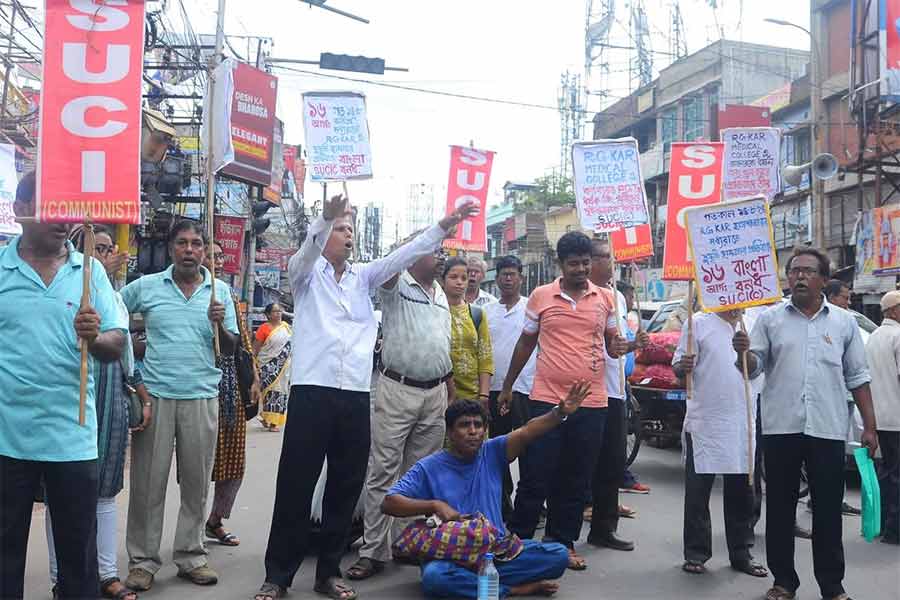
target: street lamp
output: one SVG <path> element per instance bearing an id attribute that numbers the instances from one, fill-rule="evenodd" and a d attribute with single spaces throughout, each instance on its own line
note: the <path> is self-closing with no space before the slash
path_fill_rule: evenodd
<path id="1" fill-rule="evenodd" d="M 790 27 L 801 30 L 809 36 L 812 53 L 810 80 L 810 114 L 812 146 L 811 156 L 815 157 L 823 152 L 820 133 L 820 117 L 823 112 L 822 99 L 822 71 L 823 66 L 816 37 L 813 32 L 795 23 L 779 19 L 765 18 L 764 21 L 776 25 Z M 812 201 L 814 221 L 814 243 L 820 247 L 823 251 L 827 251 L 825 239 L 825 209 L 824 182 L 813 177 L 812 183 Z M 811 18 L 812 30 L 821 31 L 817 24 L 818 17 L 815 7 L 811 4 Z"/>

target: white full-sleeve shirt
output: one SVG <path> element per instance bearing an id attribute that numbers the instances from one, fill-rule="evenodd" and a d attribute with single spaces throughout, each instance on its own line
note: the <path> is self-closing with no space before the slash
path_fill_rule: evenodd
<path id="1" fill-rule="evenodd" d="M 445 231 L 437 224 L 385 257 L 362 265 L 348 263 L 340 280 L 336 282 L 333 266 L 321 255 L 332 230 L 333 221 L 326 221 L 320 216 L 311 223 L 305 242 L 289 262 L 289 274 L 294 300 L 294 324 L 291 385 L 310 385 L 362 392 L 370 391 L 373 362 L 373 350 L 377 335 L 377 323 L 370 298 L 378 287 L 422 257 L 434 251 L 445 237 Z"/>

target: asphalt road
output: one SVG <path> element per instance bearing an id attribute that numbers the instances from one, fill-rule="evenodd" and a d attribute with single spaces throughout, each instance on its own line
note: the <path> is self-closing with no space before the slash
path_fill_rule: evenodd
<path id="1" fill-rule="evenodd" d="M 635 468 L 641 480 L 653 487 L 649 495 L 622 494 L 622 501 L 638 510 L 637 520 L 622 520 L 619 534 L 637 542 L 636 551 L 627 553 L 581 545 L 580 550 L 590 564 L 586 572 L 570 572 L 562 579 L 558 598 L 585 599 L 746 599 L 762 598 L 772 579 L 756 579 L 729 569 L 723 527 L 720 484 L 714 492 L 712 504 L 714 549 L 707 576 L 691 575 L 681 572 L 682 474 L 678 449 L 662 450 L 646 446 L 641 449 Z M 140 597 L 164 600 L 234 600 L 250 598 L 264 578 L 263 559 L 270 522 L 281 435 L 264 432 L 255 423 L 250 425 L 248 440 L 248 471 L 231 520 L 225 524 L 243 540 L 237 549 L 210 544 L 210 564 L 221 574 L 218 586 L 198 587 L 176 577 L 175 565 L 167 563 L 159 573 L 153 589 Z M 845 587 L 858 600 L 897 600 L 900 596 L 900 548 L 879 543 L 867 544 L 859 535 L 859 517 L 845 517 L 844 538 L 847 567 Z M 390 565 L 384 574 L 358 585 L 362 600 L 392 600 L 422 597 L 416 568 Z M 35 509 L 28 555 L 25 598 L 31 599 L 49 598 L 46 546 L 42 508 Z M 812 571 L 810 542 L 797 539 L 797 562 L 801 583 L 799 598 L 819 598 Z M 172 475 L 168 490 L 163 559 L 170 560 L 179 493 Z M 288 597 L 293 599 L 322 598 L 311 591 L 315 560 L 311 556 L 304 564 Z M 124 528 L 128 497 L 127 489 L 118 496 L 120 529 L 119 568 L 124 580 L 128 560 L 124 548 Z M 764 520 L 758 526 L 756 556 L 765 563 Z M 809 527 L 810 515 L 802 507 L 798 513 L 801 524 Z M 847 498 L 858 507 L 858 490 L 850 489 Z M 345 568 L 356 559 L 350 554 L 345 559 Z"/>

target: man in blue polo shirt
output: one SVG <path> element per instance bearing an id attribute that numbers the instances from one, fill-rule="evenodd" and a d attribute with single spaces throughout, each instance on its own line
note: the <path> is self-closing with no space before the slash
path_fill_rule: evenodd
<path id="1" fill-rule="evenodd" d="M 97 429 L 94 394 L 94 361 L 90 361 L 84 427 L 78 424 L 80 367 L 79 339 L 86 341 L 93 358 L 106 363 L 118 359 L 124 347 L 127 323 L 118 313 L 113 289 L 101 264 L 94 259 L 91 274 L 91 306 L 81 310 L 83 256 L 67 240 L 69 225 L 24 223 L 22 235 L 0 250 L 0 327 L 6 343 L 0 344 L 0 599 L 23 599 L 25 560 L 33 500 L 42 477 L 46 485 L 46 500 L 53 517 L 53 530 L 58 562 L 58 597 L 63 598 L 96 598 L 98 591 L 96 538 L 97 470 Z M 36 180 L 34 173 L 27 174 L 18 185 L 14 207 L 18 217 L 33 217 Z"/>
<path id="2" fill-rule="evenodd" d="M 217 436 L 218 390 L 221 374 L 216 365 L 213 342 L 214 328 L 218 331 L 221 354 L 233 353 L 238 342 L 238 329 L 234 305 L 226 283 L 215 280 L 216 302 L 211 303 L 212 277 L 203 264 L 207 244 L 202 227 L 196 222 L 185 220 L 176 224 L 169 235 L 169 250 L 173 263 L 166 271 L 142 277 L 124 288 L 120 293 L 130 313 L 142 313 L 146 325 L 147 347 L 142 370 L 145 385 L 153 399 L 151 424 L 133 437 L 130 496 L 126 540 L 129 557 L 129 575 L 125 583 L 131 590 L 144 591 L 152 586 L 155 574 L 161 567 L 160 549 L 166 492 L 173 452 L 177 453 L 181 505 L 175 534 L 173 558 L 178 568 L 178 575 L 199 585 L 214 585 L 219 577 L 209 566 L 203 540 L 206 504 Z"/>

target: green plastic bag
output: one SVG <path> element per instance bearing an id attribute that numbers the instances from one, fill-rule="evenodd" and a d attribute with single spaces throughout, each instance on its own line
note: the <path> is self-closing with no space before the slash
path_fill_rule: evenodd
<path id="1" fill-rule="evenodd" d="M 881 505 L 880 488 L 873 460 L 869 456 L 867 448 L 863 447 L 854 450 L 854 457 L 861 477 L 862 515 L 862 524 L 861 533 L 867 542 L 872 542 L 881 532 Z"/>

